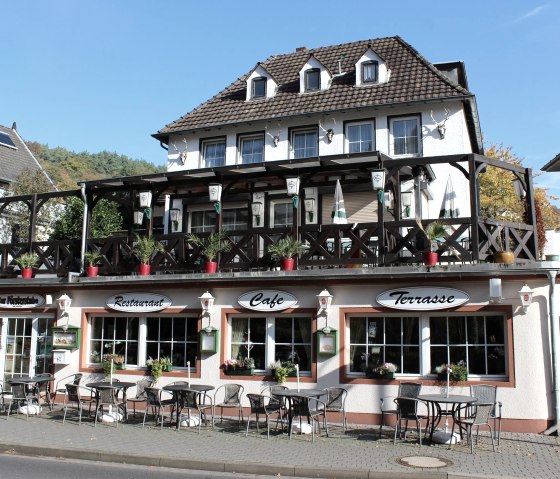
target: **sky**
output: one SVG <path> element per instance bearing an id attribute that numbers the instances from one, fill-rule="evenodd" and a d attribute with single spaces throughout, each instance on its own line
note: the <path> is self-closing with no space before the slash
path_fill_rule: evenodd
<path id="1" fill-rule="evenodd" d="M 556 0 L 472 0 L 461 2 L 433 0 L 426 2 L 403 0 L 396 2 L 377 1 L 289 0 L 267 3 L 250 0 L 94 0 L 23 0 L 3 3 L 0 30 L 0 124 L 10 127 L 14 120 L 23 139 L 90 153 L 106 150 L 164 165 L 167 153 L 151 135 L 219 92 L 271 55 L 288 53 L 303 45 L 310 48 L 383 37 L 399 35 L 432 63 L 460 60 L 465 63 L 470 91 L 475 93 L 486 147 L 496 143 L 506 145 L 530 167 L 537 171 L 560 151 L 560 2 Z M 541 174 L 536 184 L 549 189 L 549 193 L 560 197 L 560 174 Z"/>

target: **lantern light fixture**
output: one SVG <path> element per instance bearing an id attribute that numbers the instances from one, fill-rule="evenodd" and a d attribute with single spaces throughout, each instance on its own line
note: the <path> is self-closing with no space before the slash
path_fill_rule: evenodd
<path id="1" fill-rule="evenodd" d="M 519 294 L 523 310 L 523 314 L 526 314 L 529 307 L 531 305 L 534 292 L 526 283 L 524 285 L 518 293 Z"/>
<path id="2" fill-rule="evenodd" d="M 72 303 L 72 299 L 65 293 L 60 296 L 57 300 L 58 307 L 61 313 L 60 316 L 61 318 L 66 316 L 66 323 L 62 327 L 63 330 L 66 331 L 68 327 L 69 317 L 69 310 Z"/>
<path id="3" fill-rule="evenodd" d="M 313 222 L 315 206 L 315 199 L 313 198 L 306 198 L 304 201 L 304 205 L 305 211 L 309 216 L 309 222 Z"/>
<path id="4" fill-rule="evenodd" d="M 152 199 L 152 192 L 150 191 L 143 191 L 138 193 L 139 204 L 141 208 L 149 208 L 151 207 Z"/>
<path id="5" fill-rule="evenodd" d="M 209 183 L 208 189 L 210 201 L 214 203 L 214 206 L 217 214 L 220 214 L 221 207 L 221 203 L 222 189 L 223 189 L 222 184 L 216 183 Z"/>
<path id="6" fill-rule="evenodd" d="M 299 200 L 300 178 L 298 177 L 286 177 L 285 179 L 286 183 L 287 191 L 288 196 L 292 197 L 293 204 L 294 208 L 298 208 Z"/>
<path id="7" fill-rule="evenodd" d="M 144 212 L 141 210 L 134 210 L 133 214 L 133 218 L 134 224 L 135 225 L 139 226 L 143 224 Z"/>
<path id="8" fill-rule="evenodd" d="M 503 302 L 502 291 L 502 284 L 500 278 L 491 278 L 489 282 L 489 302 L 493 304 L 498 304 Z"/>
<path id="9" fill-rule="evenodd" d="M 331 329 L 328 325 L 328 314 L 330 306 L 332 302 L 333 297 L 327 289 L 322 290 L 317 296 L 319 304 L 318 314 L 324 314 L 325 318 L 325 327 L 323 328 L 323 332 L 328 335 L 331 331 Z"/>
<path id="10" fill-rule="evenodd" d="M 199 297 L 204 315 L 208 316 L 208 326 L 204 329 L 208 332 L 212 332 L 211 321 L 211 310 L 213 306 L 215 298 L 207 290 L 203 295 Z"/>
<path id="11" fill-rule="evenodd" d="M 262 202 L 252 202 L 251 204 L 251 208 L 252 214 L 255 218 L 256 222 L 256 225 L 259 226 L 261 217 L 262 216 L 263 204 Z"/>
<path id="12" fill-rule="evenodd" d="M 412 201 L 412 191 L 401 192 L 401 199 L 402 205 L 404 208 L 405 217 L 410 217 Z"/>

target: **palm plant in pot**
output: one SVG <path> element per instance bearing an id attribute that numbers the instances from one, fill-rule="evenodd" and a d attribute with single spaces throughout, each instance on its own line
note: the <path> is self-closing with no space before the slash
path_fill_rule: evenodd
<path id="1" fill-rule="evenodd" d="M 139 269 L 139 275 L 145 276 L 150 274 L 150 262 L 153 256 L 157 253 L 164 253 L 164 246 L 151 236 L 141 236 L 137 234 L 135 238 L 135 243 L 132 251 L 141 263 Z"/>
<path id="2" fill-rule="evenodd" d="M 19 265 L 21 269 L 21 273 L 23 278 L 28 279 L 32 277 L 33 269 L 39 263 L 39 259 L 38 255 L 34 253 L 29 252 L 27 253 L 22 253 L 19 257 L 15 258 L 15 262 Z"/>
<path id="3" fill-rule="evenodd" d="M 294 257 L 303 251 L 304 251 L 304 247 L 302 243 L 291 236 L 287 236 L 268 246 L 268 251 L 271 255 L 273 259 L 281 260 L 281 268 L 285 271 L 290 271 L 294 269 Z"/>
<path id="4" fill-rule="evenodd" d="M 203 238 L 193 233 L 189 233 L 187 236 L 188 241 L 199 247 L 202 255 L 206 258 L 205 269 L 206 273 L 215 273 L 217 270 L 217 264 L 216 259 L 218 255 L 223 252 L 227 252 L 231 249 L 232 245 L 231 241 L 225 231 L 211 233 L 208 237 Z"/>
<path id="5" fill-rule="evenodd" d="M 438 259 L 438 255 L 437 251 L 438 247 L 438 239 L 447 237 L 447 232 L 443 224 L 437 220 L 430 223 L 424 228 L 418 218 L 417 223 L 421 231 L 429 243 L 429 250 L 423 253 L 423 261 L 426 266 L 436 266 Z"/>
<path id="6" fill-rule="evenodd" d="M 101 262 L 102 256 L 100 252 L 91 250 L 85 253 L 86 273 L 87 277 L 95 277 L 98 275 L 99 265 Z"/>

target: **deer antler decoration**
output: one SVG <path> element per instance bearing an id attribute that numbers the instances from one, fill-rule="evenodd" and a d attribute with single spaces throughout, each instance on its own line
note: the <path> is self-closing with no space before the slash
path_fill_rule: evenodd
<path id="1" fill-rule="evenodd" d="M 333 126 L 329 129 L 325 129 L 322 125 L 322 118 L 319 123 L 319 128 L 320 126 L 321 130 L 325 132 L 327 138 L 327 142 L 330 143 L 332 142 L 334 134 L 334 128 L 336 125 L 336 121 L 334 117 L 332 117 Z"/>
<path id="2" fill-rule="evenodd" d="M 449 111 L 445 108 L 444 107 L 445 115 L 445 119 L 441 122 L 437 122 L 434 117 L 433 114 L 433 110 L 430 111 L 430 115 L 432 120 L 436 123 L 438 132 L 440 136 L 440 140 L 445 138 L 446 129 L 445 124 L 449 117 Z"/>
<path id="3" fill-rule="evenodd" d="M 276 132 L 274 135 L 272 134 L 268 131 L 268 127 L 265 127 L 265 130 L 266 134 L 272 138 L 274 146 L 277 147 L 280 139 L 279 134 L 280 129 L 279 124 L 276 131 Z"/>

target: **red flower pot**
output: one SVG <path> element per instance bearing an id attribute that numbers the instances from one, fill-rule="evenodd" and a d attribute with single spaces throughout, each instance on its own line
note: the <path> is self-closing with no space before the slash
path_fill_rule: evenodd
<path id="1" fill-rule="evenodd" d="M 429 266 L 434 266 L 437 264 L 438 258 L 438 253 L 436 252 L 428 251 L 430 252 L 425 252 L 423 255 L 423 259 L 424 265 Z"/>
<path id="2" fill-rule="evenodd" d="M 281 261 L 281 269 L 284 271 L 292 271 L 294 268 L 294 259 L 292 258 L 283 258 Z"/>
<path id="3" fill-rule="evenodd" d="M 99 267 L 97 266 L 87 266 L 86 269 L 86 273 L 87 277 L 96 277 L 98 274 Z"/>
<path id="4" fill-rule="evenodd" d="M 27 279 L 28 279 L 32 278 L 33 274 L 33 269 L 31 268 L 23 268 L 21 271 L 22 278 Z"/>
<path id="5" fill-rule="evenodd" d="M 209 261 L 205 263 L 205 272 L 211 274 L 213 274 L 217 272 L 217 262 L 213 261 L 211 262 Z"/>
<path id="6" fill-rule="evenodd" d="M 150 275 L 151 267 L 150 265 L 144 264 L 140 264 L 139 267 L 139 275 L 141 276 L 145 276 Z"/>

